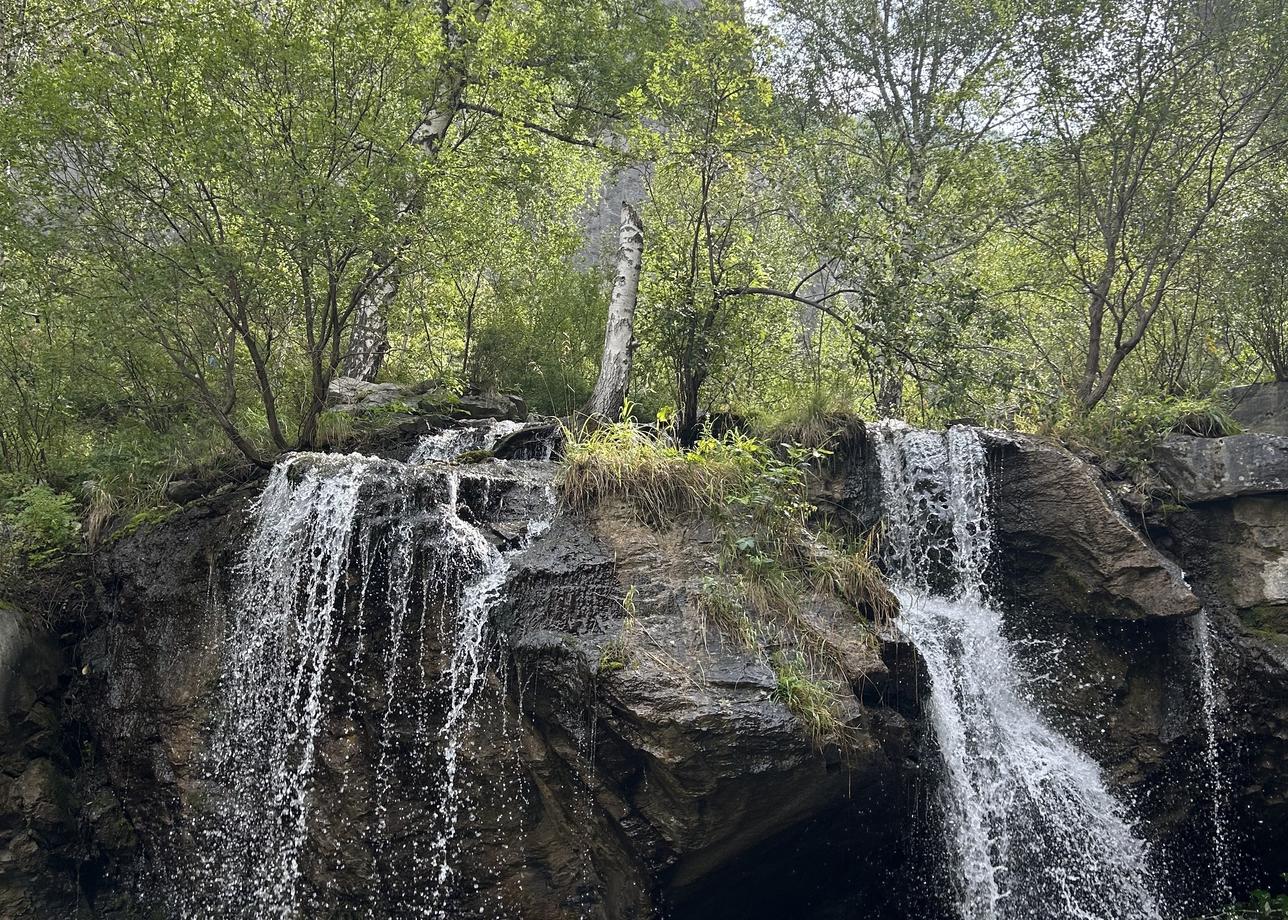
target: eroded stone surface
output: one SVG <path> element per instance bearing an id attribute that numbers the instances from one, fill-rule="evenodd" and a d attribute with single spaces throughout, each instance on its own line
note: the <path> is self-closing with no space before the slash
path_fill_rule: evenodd
<path id="1" fill-rule="evenodd" d="M 1129 619 L 1188 616 L 1198 612 L 1200 604 L 1187 586 L 1180 568 L 1168 559 L 1129 522 L 1117 500 L 1107 491 L 1096 468 L 1060 448 L 1035 437 L 993 434 L 988 437 L 996 458 L 995 525 L 1001 553 L 997 578 L 1022 601 L 1038 606 L 1052 604 L 1088 616 Z"/>
<path id="2" fill-rule="evenodd" d="M 907 837 L 919 799 L 933 790 L 935 755 L 923 745 L 920 704 L 924 678 L 911 647 L 854 633 L 852 613 L 813 597 L 803 613 L 839 647 L 855 695 L 846 712 L 857 739 L 849 758 L 815 749 L 780 700 L 766 660 L 703 623 L 693 600 L 714 571 L 715 533 L 699 520 L 678 521 L 658 532 L 610 506 L 589 519 L 563 514 L 513 565 L 505 601 L 495 612 L 503 653 L 462 758 L 462 784 L 479 794 L 460 857 L 474 875 L 457 902 L 460 915 L 613 920 L 669 914 L 682 920 L 788 916 L 908 916 Z M 142 917 L 137 891 L 165 882 L 140 873 L 141 857 L 164 861 L 182 851 L 184 821 L 210 794 L 200 771 L 219 672 L 222 612 L 254 484 L 201 501 L 114 544 L 99 561 L 93 610 L 59 642 L 53 634 L 24 629 L 0 678 L 0 916 Z M 1152 838 L 1183 840 L 1194 815 L 1200 749 L 1185 626 L 1198 604 L 1170 562 L 1124 517 L 1089 465 L 1043 441 L 995 438 L 997 524 L 1003 551 L 994 577 L 1016 601 L 1010 627 L 1026 644 L 1043 711 L 1130 792 Z M 1288 671 L 1281 626 L 1288 586 L 1281 549 L 1288 547 L 1288 495 L 1209 502 L 1169 519 L 1166 536 L 1211 611 L 1242 760 L 1234 767 L 1240 832 L 1261 855 L 1285 852 Z M 328 713 L 319 743 L 316 822 L 303 874 L 331 917 L 361 914 L 379 866 L 372 800 L 360 792 L 374 775 L 384 702 L 378 674 L 357 673 L 339 688 L 337 699 L 358 701 Z M 841 448 L 819 491 L 822 512 L 861 529 L 874 520 L 872 472 L 860 435 Z M 487 460 L 468 472 L 461 499 L 499 545 L 517 544 L 526 492 L 483 480 L 506 465 Z M 426 803 L 407 800 L 386 819 L 385 832 L 400 842 L 420 833 Z M 445 649 L 430 641 L 425 666 L 440 669 Z M 379 611 L 368 611 L 371 641 L 382 642 Z"/>
<path id="3" fill-rule="evenodd" d="M 1276 381 L 1231 388 L 1229 395 L 1232 415 L 1245 433 L 1261 433 L 1288 436 L 1288 382 Z"/>
<path id="4" fill-rule="evenodd" d="M 1244 434 L 1218 438 L 1202 438 L 1183 435 L 1171 435 L 1155 448 L 1153 463 L 1161 476 L 1173 490 L 1180 501 L 1187 504 L 1222 500 L 1241 496 L 1280 492 L 1288 488 L 1288 436 L 1265 434 Z"/>

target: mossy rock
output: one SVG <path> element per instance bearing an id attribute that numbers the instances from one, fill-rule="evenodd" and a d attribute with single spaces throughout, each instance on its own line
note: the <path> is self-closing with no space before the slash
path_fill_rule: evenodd
<path id="1" fill-rule="evenodd" d="M 1249 629 L 1265 637 L 1281 641 L 1288 641 L 1288 606 L 1280 605 L 1263 605 L 1241 610 L 1239 614 L 1242 621 Z"/>
<path id="2" fill-rule="evenodd" d="M 155 507 L 142 510 L 135 514 L 123 525 L 110 534 L 106 542 L 110 544 L 133 534 L 145 527 L 153 526 L 164 522 L 174 515 L 179 509 L 173 505 L 169 507 Z"/>

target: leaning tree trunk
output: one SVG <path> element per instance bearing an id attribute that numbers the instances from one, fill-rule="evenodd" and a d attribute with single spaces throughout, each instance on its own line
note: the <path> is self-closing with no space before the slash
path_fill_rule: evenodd
<path id="1" fill-rule="evenodd" d="M 629 386 L 634 348 L 633 326 L 644 247 L 644 229 L 638 214 L 627 202 L 622 203 L 617 269 L 609 309 L 600 372 L 591 396 L 583 411 L 587 415 L 615 421 L 620 418 Z"/>

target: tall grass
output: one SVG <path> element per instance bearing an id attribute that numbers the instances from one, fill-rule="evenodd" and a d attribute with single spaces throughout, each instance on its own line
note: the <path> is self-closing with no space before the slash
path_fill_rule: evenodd
<path id="1" fill-rule="evenodd" d="M 720 439 L 704 436 L 691 449 L 679 446 L 670 430 L 644 426 L 629 419 L 615 424 L 565 430 L 565 460 L 557 483 L 566 505 L 584 511 L 612 497 L 627 501 L 648 523 L 659 524 L 678 514 L 719 508 L 758 471 L 768 451 L 758 440 L 736 434 Z"/>

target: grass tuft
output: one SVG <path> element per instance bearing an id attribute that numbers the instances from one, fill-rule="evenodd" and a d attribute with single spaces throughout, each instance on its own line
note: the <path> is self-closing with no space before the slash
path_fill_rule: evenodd
<path id="1" fill-rule="evenodd" d="M 557 483 L 566 505 L 576 510 L 586 510 L 612 497 L 626 500 L 647 523 L 658 524 L 679 513 L 709 510 L 723 505 L 733 491 L 754 475 L 767 450 L 761 442 L 736 433 L 721 439 L 703 437 L 692 449 L 681 448 L 668 430 L 645 427 L 629 419 L 615 424 L 566 431 L 565 461 Z"/>
<path id="2" fill-rule="evenodd" d="M 768 440 L 774 443 L 792 443 L 808 449 L 829 449 L 856 430 L 862 431 L 864 423 L 848 401 L 833 396 L 821 390 L 815 390 L 807 401 L 791 408 L 788 412 L 763 422 L 762 426 Z"/>
<path id="3" fill-rule="evenodd" d="M 817 747 L 830 742 L 845 746 L 851 732 L 845 721 L 840 702 L 842 689 L 820 679 L 807 660 L 800 654 L 777 653 L 772 662 L 777 682 L 774 696 L 794 714 L 804 727 L 807 735 Z"/>
<path id="4" fill-rule="evenodd" d="M 716 439 L 708 433 L 687 449 L 678 444 L 668 431 L 627 421 L 566 432 L 567 448 L 558 484 L 565 505 L 583 512 L 608 499 L 625 502 L 646 525 L 662 526 L 682 514 L 701 514 L 716 524 L 719 573 L 704 579 L 695 604 L 704 633 L 710 628 L 769 663 L 778 676 L 778 697 L 791 709 L 815 744 L 835 743 L 848 750 L 850 734 L 844 725 L 845 699 L 851 692 L 845 667 L 857 636 L 834 621 L 835 611 L 810 608 L 824 597 L 839 601 L 863 631 L 857 638 L 873 642 L 875 627 L 883 627 L 897 614 L 897 603 L 875 566 L 875 537 L 853 543 L 818 526 L 818 516 L 809 499 L 810 475 L 828 451 L 788 443 L 771 450 L 763 441 L 735 432 Z M 623 639 L 613 639 L 601 647 L 600 672 L 627 667 L 629 660 Z"/>

